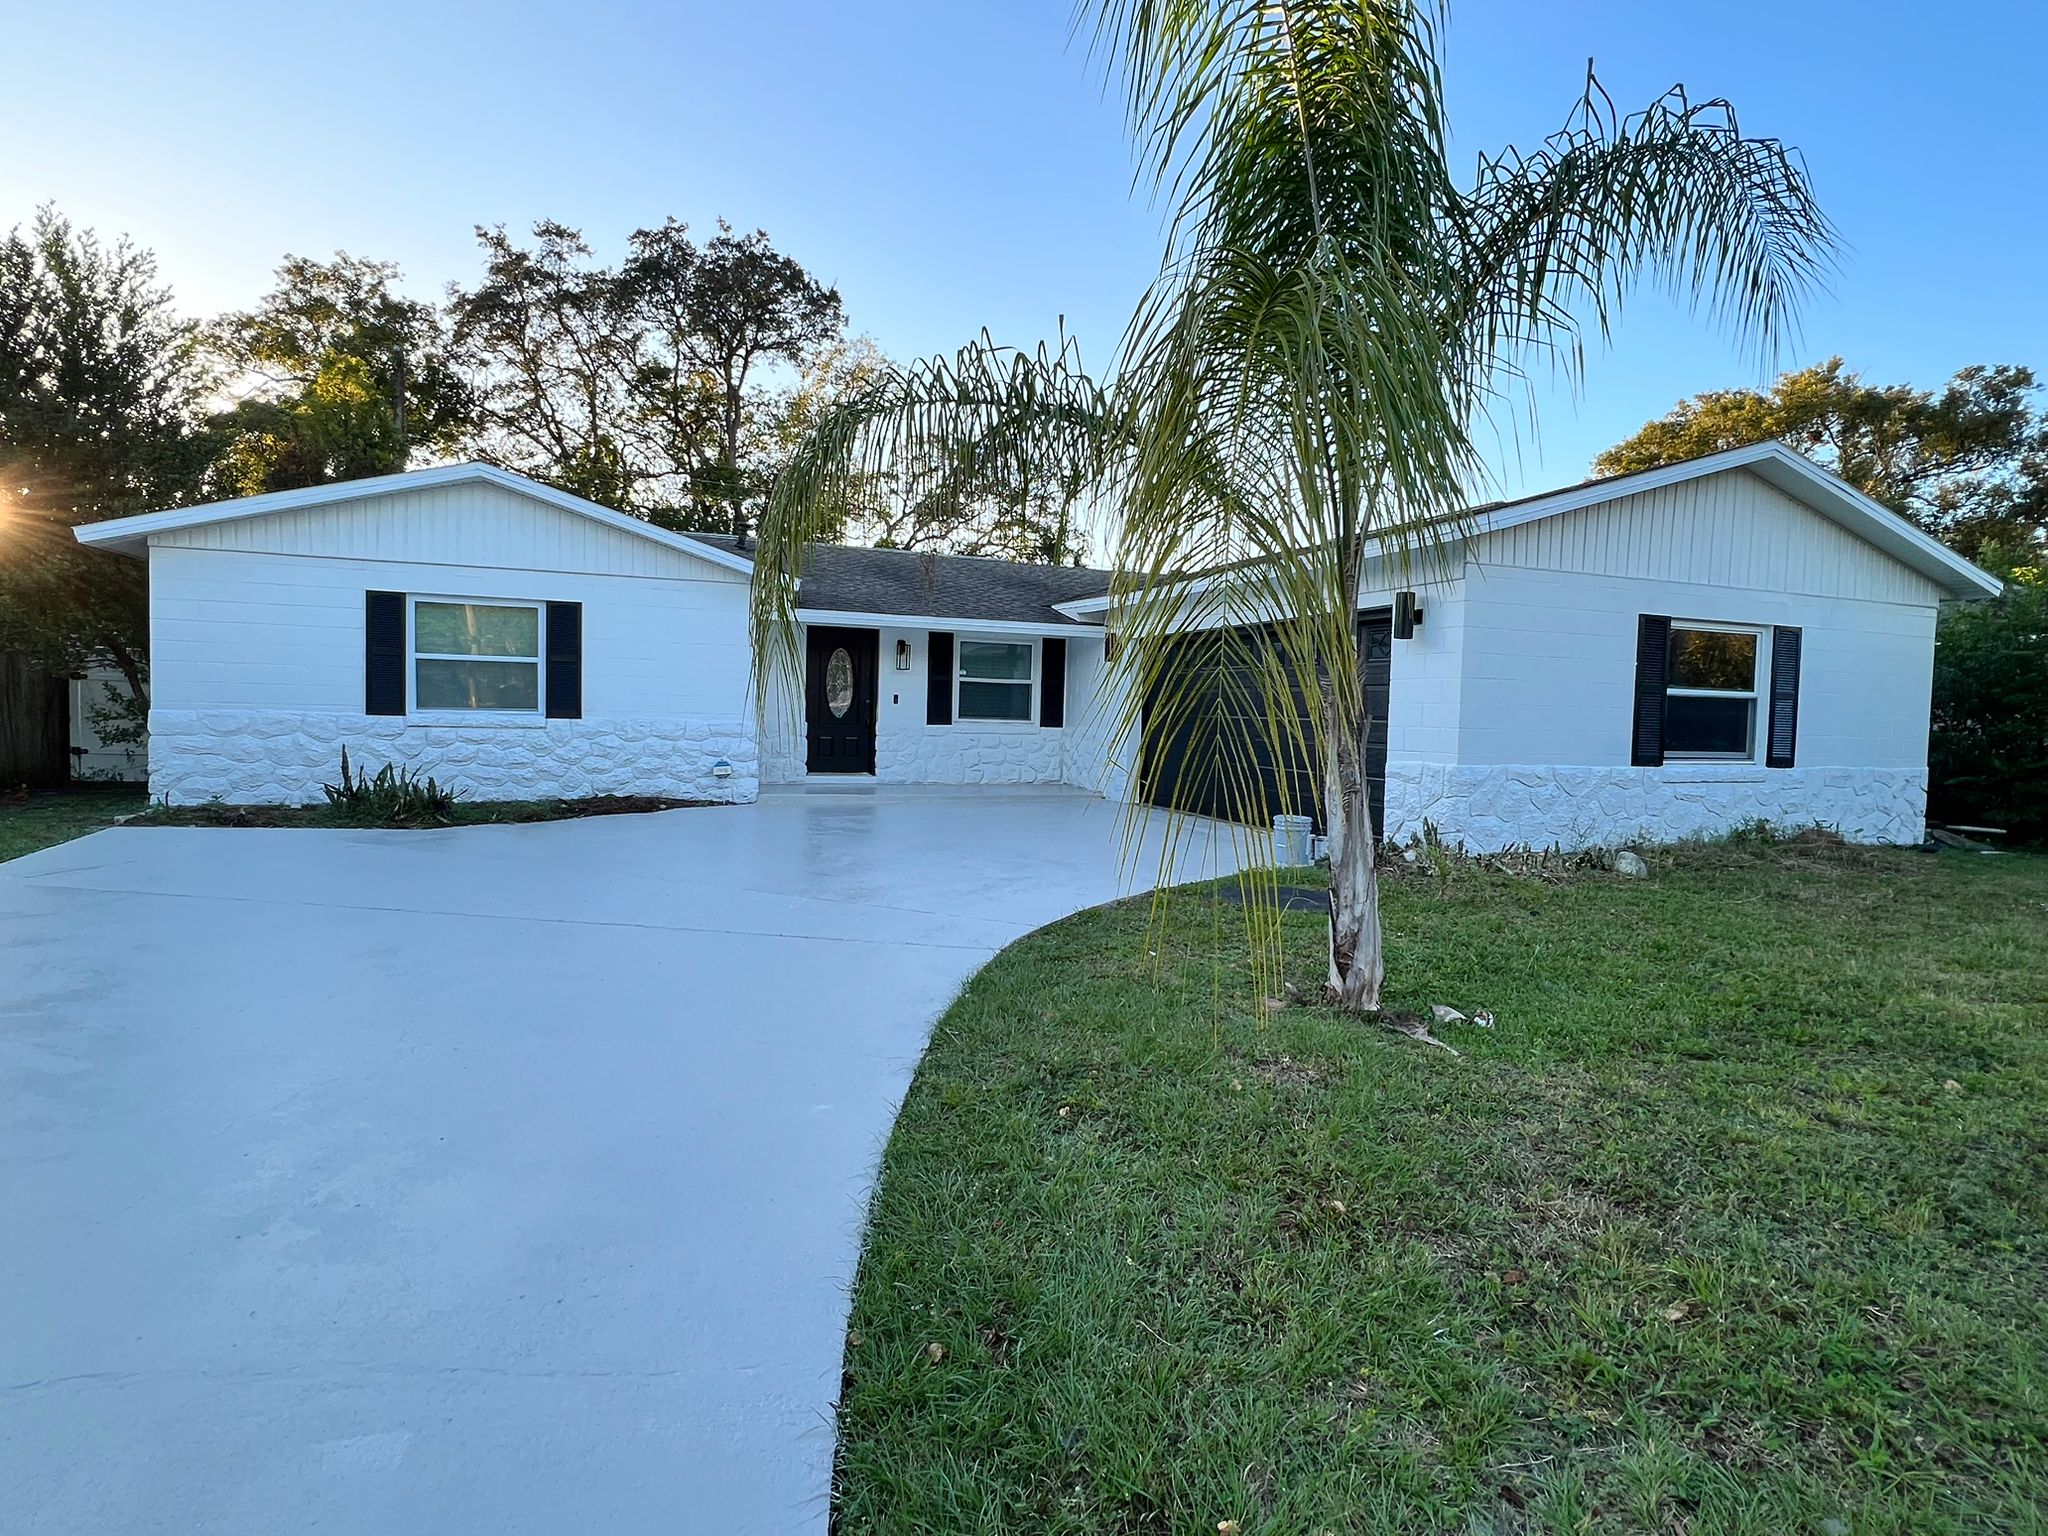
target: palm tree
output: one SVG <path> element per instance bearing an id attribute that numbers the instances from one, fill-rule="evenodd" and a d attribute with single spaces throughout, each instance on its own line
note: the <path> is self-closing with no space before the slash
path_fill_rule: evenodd
<path id="1" fill-rule="evenodd" d="M 1315 764 L 1330 843 L 1329 995 L 1347 1008 L 1377 1010 L 1384 974 L 1364 748 L 1358 597 L 1428 571 L 1459 535 L 1464 492 L 1480 476 L 1472 435 L 1508 398 L 1532 360 L 1576 371 L 1588 330 L 1604 338 L 1625 289 L 1651 274 L 1763 350 L 1775 348 L 1803 292 L 1825 269 L 1833 240 L 1796 152 L 1740 132 L 1727 102 L 1691 103 L 1679 89 L 1631 117 L 1618 114 L 1593 75 L 1567 125 L 1531 152 L 1483 157 L 1465 185 L 1449 167 L 1438 52 L 1444 9 L 1429 0 L 1090 0 L 1094 47 L 1123 82 L 1141 158 L 1175 210 L 1162 271 L 1133 317 L 1109 382 L 1091 381 L 1070 344 L 1011 352 L 984 338 L 955 356 L 895 369 L 821 418 L 776 485 L 762 522 L 753 621 L 763 702 L 796 660 L 793 584 L 807 543 L 823 531 L 848 486 L 891 472 L 904 493 L 943 496 L 957 485 L 1053 483 L 1085 488 L 1116 527 L 1112 614 L 1130 681 L 1112 697 L 1119 741 L 1187 726 L 1206 744 L 1238 820 L 1259 827 L 1277 809 L 1255 764 L 1262 753 Z M 1255 953 L 1276 963 L 1278 924 L 1254 909 Z"/>

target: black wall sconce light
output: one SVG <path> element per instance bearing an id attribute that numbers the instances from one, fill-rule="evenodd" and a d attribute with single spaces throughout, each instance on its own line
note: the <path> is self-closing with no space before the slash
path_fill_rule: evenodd
<path id="1" fill-rule="evenodd" d="M 1415 592 L 1403 590 L 1395 594 L 1392 624 L 1393 637 L 1401 639 L 1411 639 L 1423 622 L 1424 612 Z"/>
<path id="2" fill-rule="evenodd" d="M 895 653 L 895 666 L 898 671 L 909 671 L 911 666 L 911 646 L 907 640 L 900 639 L 896 642 Z"/>

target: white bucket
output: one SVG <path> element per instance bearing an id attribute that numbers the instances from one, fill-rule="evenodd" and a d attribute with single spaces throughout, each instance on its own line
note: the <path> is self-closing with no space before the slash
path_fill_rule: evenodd
<path id="1" fill-rule="evenodd" d="M 1272 840 L 1273 860 L 1276 867 L 1285 868 L 1303 867 L 1312 863 L 1312 818 L 1304 815 L 1276 815 L 1273 820 Z"/>

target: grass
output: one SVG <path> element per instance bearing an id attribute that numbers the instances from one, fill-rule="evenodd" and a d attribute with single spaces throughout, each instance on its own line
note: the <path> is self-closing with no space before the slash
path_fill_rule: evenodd
<path id="1" fill-rule="evenodd" d="M 630 814 L 707 805 L 711 802 L 650 796 L 617 795 L 567 799 L 472 801 L 459 798 L 444 814 L 398 821 L 374 812 L 367 813 L 327 802 L 299 806 L 234 804 L 210 802 L 194 806 L 153 805 L 128 824 L 135 826 L 314 828 L 380 828 L 422 830 L 454 826 L 540 822 L 619 814 Z"/>
<path id="2" fill-rule="evenodd" d="M 834 1490 L 839 1532 L 1315 1532 L 2039 1533 L 2048 1507 L 2048 859 L 1777 848 L 1751 842 L 1661 859 L 1648 882 L 1597 874 L 1535 880 L 1496 870 L 1390 881 L 1391 1007 L 1492 1009 L 1498 1027 L 1444 1026 L 1461 1059 L 1317 1007 L 1253 1008 L 1237 915 L 1183 892 L 1156 929 L 1142 903 L 1084 913 L 1023 940 L 982 970 L 940 1023 L 887 1150 L 851 1314 Z M 1290 977 L 1311 990 L 1319 975 L 1320 918 L 1289 915 Z"/>
<path id="3" fill-rule="evenodd" d="M 60 790 L 38 791 L 0 799 L 0 863 L 109 827 L 119 818 L 143 810 L 146 794 L 140 785 L 87 785 Z"/>

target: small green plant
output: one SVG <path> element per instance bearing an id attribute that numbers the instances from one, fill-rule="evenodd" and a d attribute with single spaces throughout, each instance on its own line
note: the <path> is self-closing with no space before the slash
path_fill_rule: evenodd
<path id="1" fill-rule="evenodd" d="M 421 777 L 415 769 L 387 763 L 373 774 L 352 766 L 346 746 L 342 750 L 339 782 L 322 785 L 328 804 L 349 817 L 372 825 L 415 826 L 425 823 L 448 823 L 461 792 L 440 784 L 431 776 Z"/>

